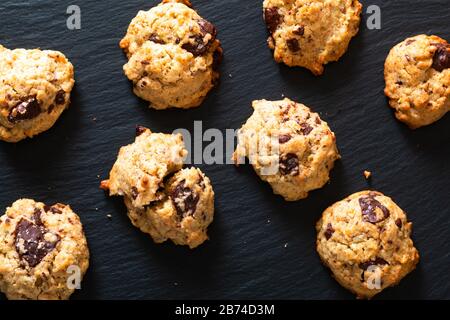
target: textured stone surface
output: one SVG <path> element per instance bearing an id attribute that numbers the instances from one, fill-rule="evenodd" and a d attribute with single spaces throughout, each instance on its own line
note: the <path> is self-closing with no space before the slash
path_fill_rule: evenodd
<path id="1" fill-rule="evenodd" d="M 408 214 L 414 225 L 413 238 L 421 254 L 421 260 L 417 270 L 403 280 L 400 285 L 381 293 L 376 299 L 405 298 L 450 298 L 448 267 L 450 263 L 450 201 L 448 183 L 450 179 L 450 115 L 427 128 L 411 131 L 396 120 L 383 94 L 383 65 L 390 48 L 407 37 L 421 33 L 433 33 L 450 41 L 450 11 L 447 0 L 362 1 L 365 13 L 368 4 L 379 4 L 382 9 L 382 30 L 368 30 L 365 23 L 368 14 L 363 15 L 361 30 L 339 62 L 329 64 L 323 76 L 316 78 L 307 70 L 276 65 L 266 44 L 267 35 L 260 0 L 192 0 L 201 15 L 217 26 L 225 52 L 221 83 L 207 98 L 203 106 L 194 110 L 149 111 L 146 102 L 135 97 L 121 67 L 127 60 L 118 46 L 130 21 L 140 9 L 146 9 L 158 1 L 76 1 L 82 10 L 82 30 L 71 31 L 66 28 L 66 7 L 74 1 L 39 0 L 24 2 L 5 0 L 0 3 L 0 42 L 9 48 L 22 47 L 62 50 L 75 66 L 76 85 L 72 95 L 72 104 L 52 129 L 33 139 L 14 144 L 0 143 L 1 211 L 19 197 L 28 197 L 48 203 L 60 202 L 70 204 L 82 219 L 91 250 L 91 266 L 82 284 L 83 290 L 74 294 L 72 298 L 234 298 L 353 299 L 352 295 L 338 285 L 321 264 L 315 249 L 315 224 L 326 207 L 352 193 L 370 187 L 391 196 Z M 335 133 L 342 158 L 332 173 L 331 184 L 313 193 L 304 201 L 289 204 L 273 194 L 269 186 L 260 181 L 250 166 L 198 166 L 211 178 L 216 194 L 216 216 L 209 232 L 211 240 L 195 251 L 169 244 L 157 245 L 130 224 L 122 200 L 106 197 L 98 187 L 100 180 L 106 178 L 120 147 L 133 141 L 136 123 L 156 131 L 169 132 L 177 128 L 193 129 L 193 120 L 203 120 L 203 128 L 239 128 L 252 112 L 251 101 L 255 99 L 279 100 L 282 94 L 310 106 L 328 123 Z M 362 173 L 366 169 L 374 173 L 369 185 Z"/>

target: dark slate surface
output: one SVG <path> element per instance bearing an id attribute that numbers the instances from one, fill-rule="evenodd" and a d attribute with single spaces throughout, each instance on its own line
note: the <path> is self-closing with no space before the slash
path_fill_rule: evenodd
<path id="1" fill-rule="evenodd" d="M 449 266 L 450 262 L 450 204 L 448 183 L 450 176 L 450 115 L 430 127 L 412 131 L 395 120 L 383 94 L 383 62 L 390 48 L 408 36 L 423 33 L 436 34 L 450 40 L 450 12 L 448 0 L 410 1 L 362 1 L 364 5 L 379 4 L 382 10 L 382 30 L 367 30 L 365 14 L 359 35 L 353 40 L 347 53 L 339 62 L 330 64 L 322 77 L 315 77 L 305 70 L 275 64 L 265 43 L 267 34 L 261 18 L 261 0 L 193 0 L 194 4 L 203 16 L 216 24 L 225 52 L 221 85 L 208 98 L 201 108 L 188 111 L 156 111 L 147 109 L 145 103 L 134 96 L 121 68 L 126 59 L 117 45 L 130 21 L 140 9 L 147 9 L 158 1 L 76 1 L 82 11 L 82 30 L 71 31 L 66 28 L 66 7 L 75 1 L 34 0 L 21 2 L 5 0 L 0 3 L 0 43 L 8 47 L 49 48 L 63 51 L 75 65 L 77 82 L 72 105 L 51 130 L 33 139 L 16 144 L 0 143 L 1 181 L 0 206 L 2 210 L 18 198 L 28 197 L 49 203 L 58 202 L 68 203 L 81 215 L 92 254 L 91 265 L 80 292 L 75 293 L 73 299 L 285 298 L 290 299 L 353 299 L 352 295 L 338 285 L 321 264 L 315 250 L 315 223 L 325 208 L 349 194 L 370 187 L 392 196 L 414 223 L 414 239 L 421 253 L 420 267 L 397 286 L 379 295 L 378 299 L 410 298 L 417 299 L 435 299 L 450 298 Z M 169 244 L 157 245 L 129 223 L 121 198 L 107 198 L 98 187 L 100 179 L 106 177 L 115 159 L 119 147 L 133 141 L 135 124 L 145 125 L 156 131 L 169 132 L 179 127 L 192 130 L 194 120 L 203 120 L 203 128 L 238 128 L 252 112 L 250 104 L 253 99 L 280 99 L 282 94 L 307 104 L 320 113 L 335 132 L 342 157 L 332 174 L 332 183 L 303 201 L 288 203 L 273 195 L 269 186 L 261 182 L 248 165 L 237 169 L 230 165 L 201 165 L 213 182 L 216 193 L 216 218 L 209 232 L 211 240 L 195 251 Z M 366 168 L 375 174 L 370 184 L 361 176 Z"/>

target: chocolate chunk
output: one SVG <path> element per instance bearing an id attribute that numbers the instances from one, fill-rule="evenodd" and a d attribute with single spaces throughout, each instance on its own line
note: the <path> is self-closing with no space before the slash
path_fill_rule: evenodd
<path id="1" fill-rule="evenodd" d="M 137 188 L 134 185 L 131 189 L 131 195 L 134 201 L 137 197 L 138 197 L 139 193 Z"/>
<path id="2" fill-rule="evenodd" d="M 303 135 L 305 135 L 305 136 L 310 134 L 313 129 L 314 128 L 307 123 L 303 123 L 299 126 L 301 126 L 301 129 L 300 130 Z"/>
<path id="3" fill-rule="evenodd" d="M 264 19 L 268 29 L 271 34 L 275 32 L 281 22 L 282 18 L 278 11 L 278 7 L 271 7 L 273 8 L 269 8 L 265 9 L 264 14 Z"/>
<path id="4" fill-rule="evenodd" d="M 290 134 L 282 134 L 284 135 L 280 135 L 279 138 L 279 143 L 282 144 L 287 143 L 292 138 Z"/>
<path id="5" fill-rule="evenodd" d="M 136 127 L 136 136 L 139 136 L 147 130 L 148 129 L 142 126 L 138 125 Z"/>
<path id="6" fill-rule="evenodd" d="M 331 223 L 329 223 L 328 222 L 327 227 L 324 233 L 325 238 L 328 240 L 330 239 L 335 231 L 334 228 L 333 228 Z"/>
<path id="7" fill-rule="evenodd" d="M 197 36 L 190 38 L 192 42 L 188 42 L 182 45 L 182 48 L 187 51 L 191 53 L 195 56 L 200 56 L 207 52 L 209 48 L 210 42 L 209 42 L 205 44 L 203 41 L 203 37 L 201 36 Z"/>
<path id="8" fill-rule="evenodd" d="M 375 224 L 384 220 L 388 218 L 390 214 L 389 210 L 377 200 L 374 197 L 378 194 L 371 193 L 366 197 L 360 197 L 359 202 L 361 208 L 364 221 L 370 223 Z M 376 208 L 380 209 L 383 216 L 382 217 L 378 217 Z"/>
<path id="9" fill-rule="evenodd" d="M 316 117 L 315 119 L 315 123 L 319 125 L 322 123 L 319 117 Z"/>
<path id="10" fill-rule="evenodd" d="M 450 67 L 450 50 L 448 45 L 443 44 L 439 43 L 434 43 L 436 44 L 431 44 L 438 48 L 437 49 L 433 57 L 433 61 L 432 68 L 440 72 Z"/>
<path id="11" fill-rule="evenodd" d="M 396 219 L 395 223 L 400 230 L 402 227 L 402 221 L 399 217 L 398 219 Z"/>
<path id="12" fill-rule="evenodd" d="M 185 186 L 185 180 L 182 180 L 174 189 L 171 193 L 170 196 L 176 209 L 178 216 L 182 219 L 195 213 L 199 199 L 199 195 L 195 194 L 191 188 Z"/>
<path id="13" fill-rule="evenodd" d="M 35 223 L 22 218 L 17 225 L 15 231 L 15 248 L 19 255 L 20 259 L 26 261 L 30 267 L 35 267 L 41 262 L 43 258 L 55 248 L 60 239 L 59 235 L 55 235 L 55 241 L 51 242 L 45 240 L 45 234 L 48 232 L 40 220 L 40 215 L 34 214 Z"/>
<path id="14" fill-rule="evenodd" d="M 216 38 L 217 34 L 217 30 L 213 24 L 206 20 L 202 19 L 201 19 L 197 21 L 197 22 L 204 37 L 206 34 L 210 34 L 212 36 L 212 40 L 210 40 L 211 42 Z"/>
<path id="15" fill-rule="evenodd" d="M 55 102 L 57 105 L 61 105 L 65 103 L 65 91 L 63 90 L 59 90 L 56 95 L 55 100 Z"/>
<path id="16" fill-rule="evenodd" d="M 298 26 L 296 30 L 293 31 L 293 33 L 297 35 L 302 36 L 304 35 L 304 26 Z"/>
<path id="17" fill-rule="evenodd" d="M 216 38 L 217 31 L 214 25 L 206 20 L 201 19 L 197 21 L 200 28 L 201 34 L 190 37 L 190 41 L 182 45 L 183 49 L 191 53 L 195 56 L 200 56 L 206 53 Z M 205 44 L 204 39 L 207 34 L 212 35 Z"/>
<path id="18" fill-rule="evenodd" d="M 165 44 L 165 42 L 159 38 L 156 34 L 151 34 L 149 38 L 149 41 L 159 44 Z"/>
<path id="19" fill-rule="evenodd" d="M 19 121 L 25 120 L 32 119 L 38 116 L 41 112 L 41 108 L 39 103 L 36 97 L 31 97 L 26 100 L 19 103 L 11 110 L 8 116 L 8 122 L 15 123 Z"/>
<path id="20" fill-rule="evenodd" d="M 44 208 L 44 209 L 46 212 L 50 212 L 54 214 L 61 214 L 62 212 L 63 211 L 59 209 L 56 205 L 52 206 L 45 205 Z"/>
<path id="21" fill-rule="evenodd" d="M 383 259 L 378 257 L 374 259 L 376 260 L 367 261 L 359 264 L 359 268 L 363 270 L 361 274 L 361 282 L 364 282 L 365 278 L 364 275 L 366 270 L 370 268 L 369 267 L 373 266 L 377 266 L 388 265 L 389 263 Z"/>
<path id="22" fill-rule="evenodd" d="M 300 47 L 297 39 L 293 38 L 286 40 L 286 43 L 289 50 L 293 52 L 298 52 L 300 49 Z"/>
<path id="23" fill-rule="evenodd" d="M 280 157 L 279 164 L 280 173 L 283 175 L 288 175 L 297 176 L 299 173 L 299 161 L 297 155 L 290 153 L 289 154 L 283 155 Z"/>
<path id="24" fill-rule="evenodd" d="M 417 40 L 411 39 L 407 41 L 406 42 L 406 46 L 408 46 L 416 41 Z"/>

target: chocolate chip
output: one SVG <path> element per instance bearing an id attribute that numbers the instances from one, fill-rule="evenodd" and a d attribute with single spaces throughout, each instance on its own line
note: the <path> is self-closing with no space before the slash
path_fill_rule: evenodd
<path id="1" fill-rule="evenodd" d="M 390 214 L 388 209 L 377 200 L 375 199 L 376 193 L 371 193 L 366 197 L 360 197 L 359 202 L 361 208 L 364 221 L 374 224 L 382 221 L 388 218 Z M 376 208 L 380 209 L 383 216 L 378 218 Z"/>
<path id="2" fill-rule="evenodd" d="M 52 112 L 55 106 L 54 104 L 51 104 L 48 109 L 47 112 L 49 114 Z"/>
<path id="3" fill-rule="evenodd" d="M 298 26 L 296 30 L 295 30 L 292 32 L 296 35 L 303 36 L 304 34 L 304 26 Z"/>
<path id="4" fill-rule="evenodd" d="M 138 125 L 136 127 L 136 137 L 139 136 L 147 130 L 148 129 L 142 126 Z"/>
<path id="5" fill-rule="evenodd" d="M 300 125 L 301 129 L 300 130 L 302 134 L 306 136 L 307 135 L 309 135 L 313 129 L 314 128 L 307 123 L 303 123 Z"/>
<path id="6" fill-rule="evenodd" d="M 437 71 L 441 72 L 445 69 L 450 68 L 450 51 L 449 46 L 444 44 L 438 43 L 434 44 L 433 45 L 438 48 L 437 49 L 433 57 L 433 61 L 432 68 L 433 68 Z"/>
<path id="7" fill-rule="evenodd" d="M 271 34 L 275 32 L 281 22 L 282 18 L 278 11 L 278 7 L 273 7 L 271 8 L 266 8 L 264 11 L 264 19 L 268 29 Z"/>
<path id="8" fill-rule="evenodd" d="M 300 47 L 297 39 L 293 38 L 289 39 L 286 42 L 288 49 L 293 52 L 298 52 L 300 49 Z"/>
<path id="9" fill-rule="evenodd" d="M 402 227 L 402 221 L 399 217 L 398 219 L 396 219 L 395 223 L 400 230 Z"/>
<path id="10" fill-rule="evenodd" d="M 279 138 L 279 143 L 282 144 L 287 143 L 292 138 L 290 134 L 282 134 L 284 135 L 280 135 Z"/>
<path id="11" fill-rule="evenodd" d="M 139 193 L 137 188 L 134 185 L 131 189 L 131 195 L 134 201 L 137 197 L 138 197 Z"/>
<path id="12" fill-rule="evenodd" d="M 191 188 L 185 186 L 185 180 L 182 180 L 174 189 L 171 193 L 170 196 L 176 209 L 178 216 L 182 219 L 195 213 L 199 199 L 199 195 L 195 194 Z"/>
<path id="13" fill-rule="evenodd" d="M 408 46 L 416 41 L 417 40 L 411 39 L 406 41 L 406 46 Z"/>
<path id="14" fill-rule="evenodd" d="M 165 44 L 165 42 L 159 38 L 156 34 L 151 34 L 149 38 L 149 41 L 159 44 Z"/>
<path id="15" fill-rule="evenodd" d="M 363 270 L 361 274 L 361 282 L 364 282 L 364 273 L 369 267 L 373 266 L 377 266 L 388 265 L 388 262 L 381 258 L 378 257 L 374 259 L 376 260 L 372 260 L 364 262 L 359 264 L 359 268 Z"/>
<path id="16" fill-rule="evenodd" d="M 320 118 L 318 117 L 315 118 L 315 123 L 320 125 L 322 123 Z"/>
<path id="17" fill-rule="evenodd" d="M 288 175 L 297 176 L 299 173 L 299 162 L 298 158 L 296 154 L 288 153 L 290 154 L 283 155 L 280 157 L 279 164 L 280 173 L 283 175 Z"/>
<path id="18" fill-rule="evenodd" d="M 36 97 L 31 97 L 26 100 L 18 103 L 10 112 L 8 116 L 8 122 L 15 123 L 19 121 L 25 120 L 32 119 L 38 116 L 41 112 L 41 108 L 39 103 Z"/>
<path id="19" fill-rule="evenodd" d="M 328 240 L 330 239 L 335 231 L 334 228 L 333 228 L 331 223 L 329 223 L 328 222 L 327 227 L 324 233 L 325 238 Z"/>
<path id="20" fill-rule="evenodd" d="M 59 90 L 56 95 L 55 100 L 55 102 L 57 105 L 61 105 L 65 103 L 65 91 L 63 90 Z"/>
<path id="21" fill-rule="evenodd" d="M 51 242 L 45 240 L 45 234 L 49 232 L 43 225 L 39 216 L 38 220 L 34 223 L 28 220 L 22 218 L 17 225 L 15 231 L 15 248 L 19 255 L 20 259 L 26 261 L 30 267 L 35 267 L 41 262 L 43 258 L 55 248 L 60 239 L 59 235 L 55 235 L 55 241 Z M 36 213 L 35 215 L 35 221 L 36 219 Z"/>

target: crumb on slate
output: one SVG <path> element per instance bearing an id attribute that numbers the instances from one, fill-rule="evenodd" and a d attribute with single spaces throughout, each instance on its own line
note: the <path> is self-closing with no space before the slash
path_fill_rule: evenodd
<path id="1" fill-rule="evenodd" d="M 285 243 L 284 246 L 284 248 L 287 248 L 288 247 L 288 243 Z"/>
<path id="2" fill-rule="evenodd" d="M 107 214 L 106 216 L 109 220 L 110 218 L 111 220 L 112 216 L 111 214 Z"/>
<path id="3" fill-rule="evenodd" d="M 368 180 L 371 178 L 372 174 L 373 173 L 367 170 L 365 170 L 363 174 L 364 174 L 365 179 Z"/>

